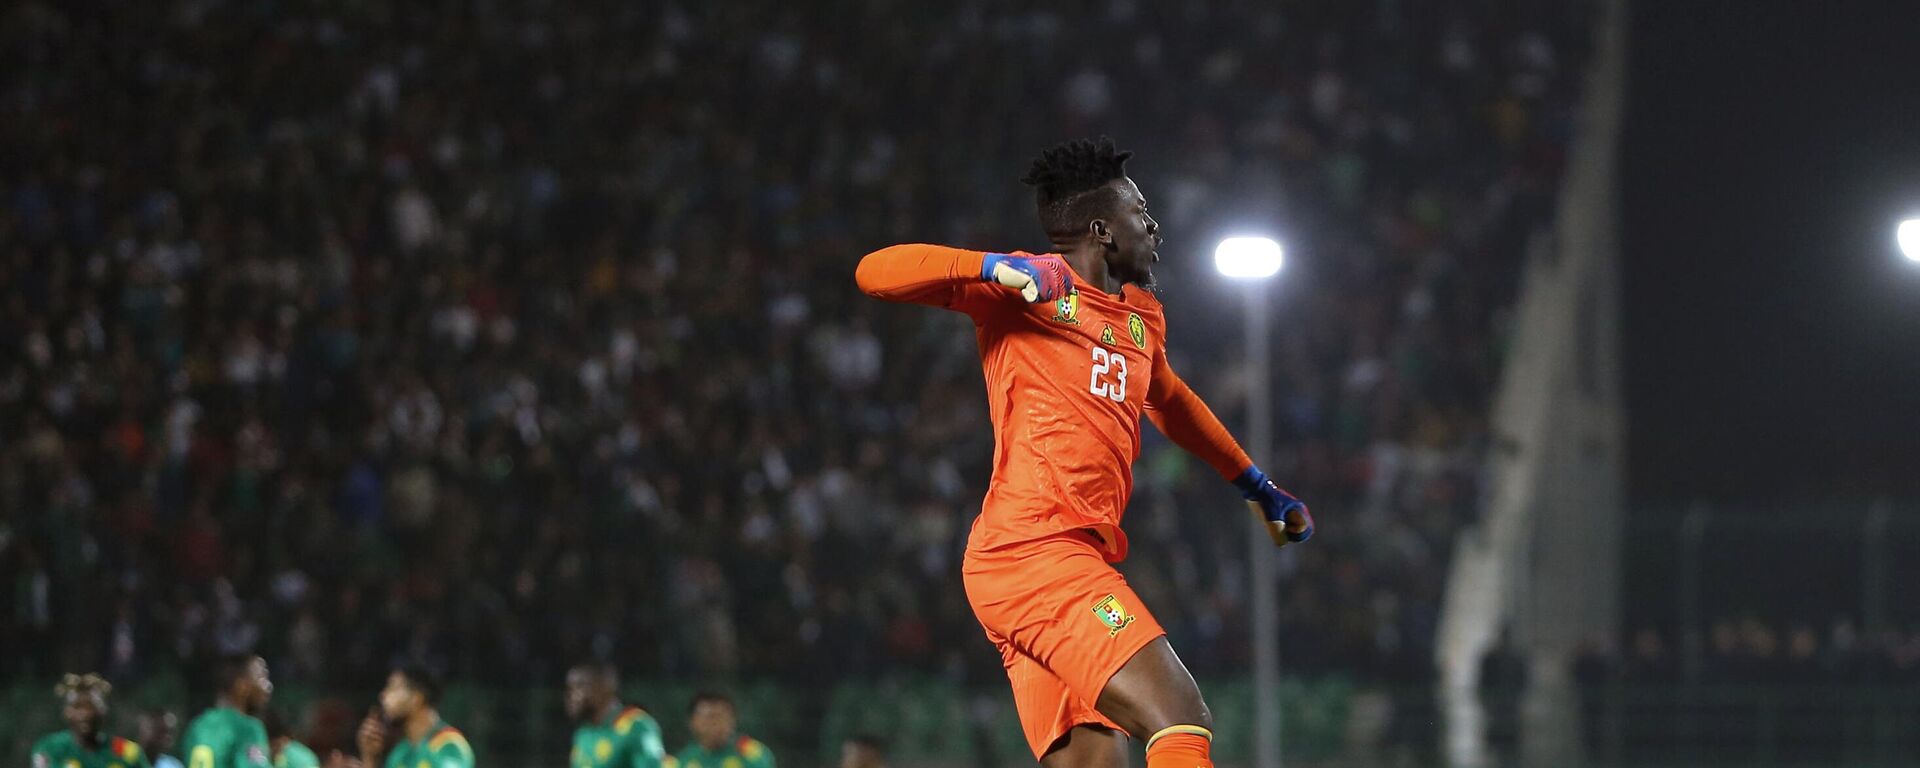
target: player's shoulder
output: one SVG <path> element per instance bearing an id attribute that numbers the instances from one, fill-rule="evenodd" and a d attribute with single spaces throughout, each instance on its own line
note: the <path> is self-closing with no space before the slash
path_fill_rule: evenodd
<path id="1" fill-rule="evenodd" d="M 446 750 L 453 750 L 466 754 L 471 754 L 471 746 L 462 732 L 456 727 L 449 725 L 443 725 L 440 729 L 434 732 L 427 741 L 428 752 L 436 753 Z"/>
<path id="2" fill-rule="evenodd" d="M 614 730 L 617 735 L 627 735 L 635 731 L 636 727 L 643 731 L 649 728 L 657 728 L 657 724 L 654 718 L 642 708 L 635 706 L 629 706 L 618 715 L 614 722 Z"/>
<path id="3" fill-rule="evenodd" d="M 769 751 L 763 743 L 749 736 L 741 735 L 736 743 L 736 750 L 742 758 L 749 761 L 762 759 L 768 755 Z"/>
<path id="4" fill-rule="evenodd" d="M 36 740 L 31 747 L 34 753 L 64 751 L 72 747 L 73 741 L 70 731 L 64 729 L 59 731 L 46 734 Z"/>
<path id="5" fill-rule="evenodd" d="M 109 743 L 112 753 L 125 762 L 135 762 L 140 759 L 142 752 L 140 745 L 133 740 L 122 737 L 113 737 Z"/>
<path id="6" fill-rule="evenodd" d="M 224 736 L 234 723 L 227 717 L 228 712 L 218 709 L 208 709 L 191 719 L 183 732 L 185 741 L 203 741 L 219 736 Z"/>
<path id="7" fill-rule="evenodd" d="M 320 765 L 319 757 L 310 747 L 298 741 L 290 741 L 283 750 L 283 754 L 289 755 L 288 765 L 303 768 L 309 768 Z"/>

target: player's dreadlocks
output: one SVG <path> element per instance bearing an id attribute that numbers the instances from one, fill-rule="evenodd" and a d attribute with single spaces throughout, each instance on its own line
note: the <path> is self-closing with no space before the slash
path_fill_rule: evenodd
<path id="1" fill-rule="evenodd" d="M 56 696 L 63 699 L 73 695 L 83 695 L 96 694 L 104 698 L 111 692 L 112 685 L 96 673 L 79 674 L 67 673 L 54 688 Z"/>
<path id="2" fill-rule="evenodd" d="M 1125 163 L 1132 155 L 1132 151 L 1118 151 L 1110 138 L 1103 136 L 1096 139 L 1082 139 L 1065 142 L 1045 150 L 1033 162 L 1022 182 L 1035 188 L 1038 213 L 1041 224 L 1050 236 L 1070 236 L 1083 232 L 1087 222 L 1105 215 L 1111 193 L 1108 184 L 1125 176 Z"/>

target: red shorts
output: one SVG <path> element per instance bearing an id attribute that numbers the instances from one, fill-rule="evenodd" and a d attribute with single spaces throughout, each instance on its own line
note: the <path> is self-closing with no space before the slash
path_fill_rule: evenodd
<path id="1" fill-rule="evenodd" d="M 974 613 L 1001 654 L 1025 735 L 1037 760 L 1074 726 L 1095 724 L 1119 730 L 1119 726 L 1096 711 L 1094 705 L 1109 679 L 1146 645 L 1165 633 L 1121 576 L 1105 560 L 1091 532 L 1070 531 L 985 552 L 968 549 L 962 567 L 964 585 Z"/>

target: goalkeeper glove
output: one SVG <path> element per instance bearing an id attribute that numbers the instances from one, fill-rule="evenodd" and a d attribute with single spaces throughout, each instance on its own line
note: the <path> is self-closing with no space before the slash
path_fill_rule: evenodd
<path id="1" fill-rule="evenodd" d="M 1024 299 L 1030 303 L 1052 301 L 1072 292 L 1072 282 L 1070 269 L 1061 257 L 1052 254 L 1034 255 L 1016 252 L 1011 254 L 999 253 L 987 253 L 984 257 L 981 278 L 983 282 L 995 282 L 1020 291 Z"/>
<path id="2" fill-rule="evenodd" d="M 1257 466 L 1251 466 L 1232 481 L 1239 488 L 1252 509 L 1263 516 L 1269 534 L 1276 546 L 1283 547 L 1289 543 L 1303 542 L 1311 537 L 1314 531 L 1313 519 L 1306 505 L 1280 487 Z"/>

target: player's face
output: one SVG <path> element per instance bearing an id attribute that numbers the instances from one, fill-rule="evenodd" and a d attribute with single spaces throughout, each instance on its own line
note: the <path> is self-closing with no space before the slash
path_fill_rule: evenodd
<path id="1" fill-rule="evenodd" d="M 394 672 L 389 675 L 385 686 L 378 697 L 383 714 L 390 720 L 400 720 L 411 716 L 420 706 L 420 696 L 409 683 L 404 675 L 398 672 Z"/>
<path id="2" fill-rule="evenodd" d="M 1158 223 L 1148 214 L 1146 200 L 1133 180 L 1124 178 L 1115 183 L 1117 194 L 1116 206 L 1109 216 L 1107 222 L 1114 249 L 1108 264 L 1109 272 L 1120 281 L 1144 286 L 1153 284 L 1152 265 L 1158 261 L 1157 248 L 1161 241 Z"/>
<path id="3" fill-rule="evenodd" d="M 70 693 L 65 699 L 63 710 L 63 718 L 74 734 L 84 739 L 91 740 L 98 733 L 106 712 L 106 704 L 104 698 L 97 693 Z"/>
<path id="4" fill-rule="evenodd" d="M 139 743 L 143 745 L 153 754 L 163 754 L 169 752 L 174 744 L 177 720 L 170 712 L 162 715 L 146 714 L 141 715 L 138 721 Z"/>
<path id="5" fill-rule="evenodd" d="M 273 688 L 269 676 L 269 671 L 265 659 L 255 658 L 249 663 L 247 673 L 243 678 L 245 689 L 244 702 L 249 705 L 249 713 L 263 710 L 270 700 Z"/>
<path id="6" fill-rule="evenodd" d="M 568 673 L 565 684 L 564 703 L 568 717 L 578 721 L 585 721 L 595 714 L 598 695 L 603 687 L 592 673 L 583 669 L 575 669 Z"/>
<path id="7" fill-rule="evenodd" d="M 736 717 L 732 706 L 728 703 L 716 701 L 704 701 L 695 707 L 690 720 L 690 727 L 697 741 L 710 749 L 715 748 L 734 732 L 736 727 Z"/>

